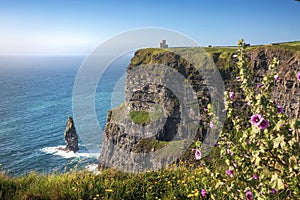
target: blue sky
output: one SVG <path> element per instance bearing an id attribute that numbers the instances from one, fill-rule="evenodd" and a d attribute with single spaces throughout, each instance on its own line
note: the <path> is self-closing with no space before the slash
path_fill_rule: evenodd
<path id="1" fill-rule="evenodd" d="M 32 1 L 0 0 L 0 55 L 86 55 L 104 41 L 122 32 L 138 28 L 149 27 L 157 27 L 175 30 L 185 34 L 198 42 L 200 46 L 215 45 L 235 45 L 238 39 L 243 38 L 251 44 L 261 44 L 275 42 L 300 40 L 300 4 L 294 0 L 189 0 L 157 1 L 159 0 L 120 1 L 64 0 Z"/>

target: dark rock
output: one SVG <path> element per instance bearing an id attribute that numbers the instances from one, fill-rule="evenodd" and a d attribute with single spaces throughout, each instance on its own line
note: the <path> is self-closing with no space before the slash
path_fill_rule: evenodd
<path id="1" fill-rule="evenodd" d="M 74 124 L 74 122 L 71 116 L 69 116 L 66 125 L 66 129 L 64 133 L 64 139 L 66 143 L 66 148 L 64 149 L 68 152 L 70 151 L 77 152 L 79 150 L 78 143 L 78 138 Z"/>

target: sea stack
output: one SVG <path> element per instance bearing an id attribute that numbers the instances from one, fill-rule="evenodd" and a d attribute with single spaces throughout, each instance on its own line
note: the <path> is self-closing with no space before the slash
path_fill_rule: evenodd
<path id="1" fill-rule="evenodd" d="M 66 129 L 64 133 L 64 139 L 66 143 L 66 148 L 64 149 L 68 152 L 70 151 L 77 152 L 79 150 L 78 143 L 78 138 L 74 124 L 74 122 L 71 116 L 69 116 L 66 125 Z"/>

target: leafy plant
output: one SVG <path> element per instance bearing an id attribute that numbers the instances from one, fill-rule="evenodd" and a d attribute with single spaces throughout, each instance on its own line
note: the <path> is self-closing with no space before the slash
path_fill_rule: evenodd
<path id="1" fill-rule="evenodd" d="M 227 121 L 232 126 L 226 126 L 221 135 L 218 143 L 220 151 L 220 159 L 224 159 L 227 168 L 223 171 L 213 171 L 209 169 L 209 164 L 207 170 L 214 179 L 222 179 L 221 183 L 209 188 L 210 193 L 217 193 L 216 191 L 221 185 L 227 189 L 228 197 L 242 199 L 250 199 L 254 198 L 261 199 L 281 197 L 288 199 L 294 199 L 299 198 L 300 194 L 299 186 L 300 176 L 300 161 L 299 157 L 300 153 L 299 138 L 299 119 L 294 119 L 290 120 L 283 112 L 282 107 L 272 100 L 271 95 L 272 88 L 276 85 L 278 78 L 278 70 L 279 60 L 275 58 L 269 67 L 268 73 L 262 78 L 262 83 L 257 86 L 253 84 L 253 74 L 246 55 L 246 45 L 244 41 L 240 39 L 236 66 L 239 72 L 239 82 L 242 93 L 226 92 L 226 99 Z M 244 100 L 244 104 L 243 110 L 233 105 L 238 94 Z"/>

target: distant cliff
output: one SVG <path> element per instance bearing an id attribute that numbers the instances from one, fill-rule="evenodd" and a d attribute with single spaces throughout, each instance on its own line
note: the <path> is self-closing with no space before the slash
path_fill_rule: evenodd
<path id="1" fill-rule="evenodd" d="M 111 167 L 116 166 L 128 171 L 145 171 L 144 167 L 136 165 L 136 161 L 142 158 L 136 155 L 154 152 L 164 148 L 171 141 L 174 147 L 185 147 L 180 142 L 180 138 L 184 136 L 188 131 L 186 127 L 190 127 L 189 122 L 182 118 L 183 110 L 178 99 L 172 90 L 160 84 L 153 82 L 153 74 L 149 75 L 148 68 L 141 68 L 136 71 L 141 65 L 147 65 L 154 68 L 159 65 L 167 66 L 179 72 L 187 80 L 197 95 L 198 108 L 200 114 L 196 121 L 198 125 L 196 128 L 197 134 L 194 139 L 202 139 L 206 133 L 207 121 L 207 113 L 202 111 L 210 101 L 210 98 L 207 86 L 201 75 L 193 67 L 193 65 L 178 55 L 161 49 L 141 49 L 136 52 L 127 70 L 126 87 L 126 101 L 118 107 L 108 112 L 107 122 L 104 132 L 101 154 L 99 158 L 99 167 Z M 254 83 L 260 83 L 265 72 L 273 57 L 277 57 L 280 61 L 279 72 L 279 80 L 273 92 L 273 98 L 277 103 L 282 105 L 286 114 L 290 117 L 300 117 L 299 103 L 300 95 L 300 85 L 296 78 L 296 73 L 300 71 L 300 60 L 299 51 L 291 49 L 271 46 L 249 47 L 248 54 L 250 61 L 255 73 Z M 237 85 L 236 74 L 234 67 L 236 60 L 235 56 L 236 52 L 236 48 L 206 48 L 207 51 L 218 68 L 224 82 L 226 90 L 231 90 L 236 89 Z M 150 157 L 142 162 L 150 162 L 146 165 L 155 169 L 164 167 L 166 163 L 175 161 L 173 157 L 169 158 L 163 158 L 163 161 Z M 185 110 L 189 115 L 193 115 L 193 105 Z M 166 151 L 158 153 L 160 154 L 169 153 L 170 148 Z M 157 122 L 163 123 L 162 127 L 158 126 Z M 137 154 L 129 154 L 133 152 Z"/>

